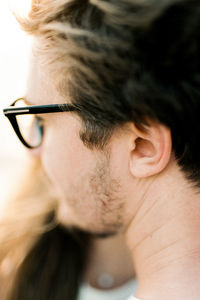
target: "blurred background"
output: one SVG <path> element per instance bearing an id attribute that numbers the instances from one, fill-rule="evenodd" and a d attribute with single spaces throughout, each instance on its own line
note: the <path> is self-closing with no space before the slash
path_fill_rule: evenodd
<path id="1" fill-rule="evenodd" d="M 16 21 L 12 13 L 12 10 L 23 16 L 27 14 L 30 6 L 30 0 L 8 0 L 0 2 L 0 89 L 1 93 L 0 102 L 0 209 L 4 203 L 9 194 L 14 192 L 11 190 L 15 188 L 15 184 L 20 176 L 20 173 L 23 173 L 27 158 L 27 152 L 17 139 L 8 121 L 4 116 L 1 109 L 8 106 L 17 98 L 24 95 L 26 88 L 26 81 L 28 70 L 28 61 L 30 53 L 31 43 L 31 38 L 22 31 Z"/>

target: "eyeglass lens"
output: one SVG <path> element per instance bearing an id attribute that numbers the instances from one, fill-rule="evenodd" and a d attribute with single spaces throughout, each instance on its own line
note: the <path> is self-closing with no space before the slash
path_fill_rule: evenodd
<path id="1" fill-rule="evenodd" d="M 42 121 L 37 115 L 31 114 L 26 114 L 24 115 L 17 115 L 16 118 L 20 132 L 22 136 L 26 143 L 30 145 L 32 147 L 36 147 L 40 145 L 42 140 L 43 130 Z M 22 107 L 27 106 L 25 102 L 22 100 L 18 100 L 15 105 L 15 107 Z"/>

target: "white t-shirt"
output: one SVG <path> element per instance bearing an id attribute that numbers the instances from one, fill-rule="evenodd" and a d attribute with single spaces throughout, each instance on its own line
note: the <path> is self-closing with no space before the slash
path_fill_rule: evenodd
<path id="1" fill-rule="evenodd" d="M 102 290 L 94 288 L 87 284 L 82 284 L 79 290 L 79 294 L 77 300 L 125 300 L 131 295 L 136 294 L 137 288 L 137 281 L 135 280 L 131 280 L 131 281 L 115 289 L 107 290 Z M 136 300 L 138 299 L 130 298 L 130 300 Z"/>
<path id="2" fill-rule="evenodd" d="M 126 300 L 141 300 L 137 298 L 136 298 L 133 296 L 130 297 Z"/>

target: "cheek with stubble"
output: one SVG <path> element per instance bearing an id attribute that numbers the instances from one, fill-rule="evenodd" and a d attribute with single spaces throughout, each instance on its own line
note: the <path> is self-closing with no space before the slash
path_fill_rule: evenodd
<path id="1" fill-rule="evenodd" d="M 118 233 L 121 229 L 123 225 L 123 198 L 121 194 L 119 182 L 110 178 L 110 173 L 107 162 L 103 159 L 97 163 L 94 169 L 84 176 L 79 176 L 77 180 L 74 181 L 70 188 L 70 192 L 66 196 L 60 203 L 58 211 L 59 220 L 67 226 L 74 226 L 85 230 L 94 234 L 98 234 L 108 235 Z"/>
<path id="2" fill-rule="evenodd" d="M 109 165 L 109 157 L 108 153 L 100 153 L 92 151 L 85 147 L 76 132 L 69 132 L 66 138 L 66 131 L 60 130 L 55 131 L 56 127 L 53 127 L 52 131 L 47 133 L 42 152 L 42 163 L 45 171 L 48 177 L 51 182 L 51 186 L 55 193 L 58 200 L 58 220 L 67 226 L 73 226 L 95 233 L 114 233 L 119 231 L 123 225 L 123 196 L 121 192 L 121 188 L 119 182 L 111 177 Z"/>

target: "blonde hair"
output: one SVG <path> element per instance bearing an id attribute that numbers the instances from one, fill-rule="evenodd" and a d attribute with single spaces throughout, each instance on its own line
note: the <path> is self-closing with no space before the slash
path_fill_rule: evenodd
<path id="1" fill-rule="evenodd" d="M 0 299 L 9 300 L 10 294 L 15 283 L 17 273 L 26 256 L 36 243 L 43 233 L 51 229 L 56 225 L 54 221 L 48 222 L 47 221 L 48 216 L 56 210 L 56 200 L 49 195 L 47 182 L 40 166 L 38 162 L 34 161 L 31 166 L 26 175 L 22 180 L 23 184 L 12 198 L 8 200 L 1 215 L 0 222 Z"/>

